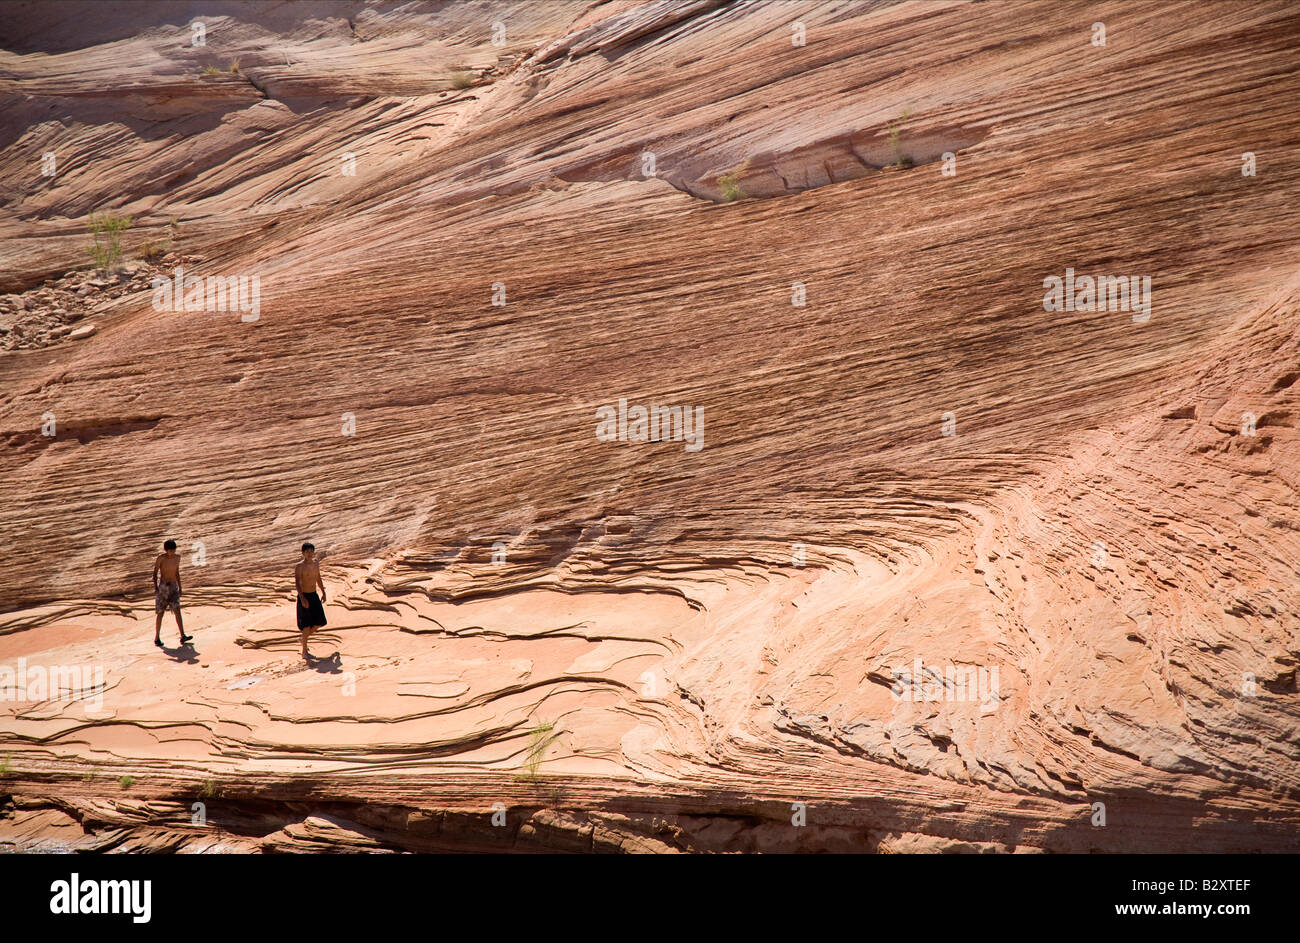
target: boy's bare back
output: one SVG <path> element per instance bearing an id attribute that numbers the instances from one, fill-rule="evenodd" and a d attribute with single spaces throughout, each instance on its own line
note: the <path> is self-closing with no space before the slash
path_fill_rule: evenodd
<path id="1" fill-rule="evenodd" d="M 156 567 L 163 582 L 179 582 L 179 569 L 180 559 L 179 555 L 163 553 L 156 558 Z"/>

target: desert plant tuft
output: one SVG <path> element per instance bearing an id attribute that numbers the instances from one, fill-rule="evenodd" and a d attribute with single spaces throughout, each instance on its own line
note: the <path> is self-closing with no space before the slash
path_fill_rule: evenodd
<path id="1" fill-rule="evenodd" d="M 162 255 L 171 249 L 170 240 L 166 242 L 150 240 L 147 240 L 140 245 L 137 251 L 140 258 L 146 260 L 152 260 Z"/>
<path id="2" fill-rule="evenodd" d="M 452 89 L 459 90 L 463 90 L 471 87 L 474 83 L 474 77 L 472 73 L 463 71 L 452 72 L 450 79 L 450 84 Z"/>
<path id="3" fill-rule="evenodd" d="M 906 167 L 912 166 L 912 161 L 910 157 L 906 157 L 902 154 L 900 134 L 902 125 L 913 115 L 910 107 L 904 109 L 896 123 L 890 123 L 889 140 L 895 155 L 895 161 L 899 166 Z"/>
<path id="4" fill-rule="evenodd" d="M 123 775 L 119 781 L 121 788 L 125 790 L 131 788 L 135 782 L 134 778 L 128 775 Z"/>
<path id="5" fill-rule="evenodd" d="M 238 59 L 234 59 L 229 63 L 227 71 L 230 73 L 239 73 L 240 69 L 240 63 Z"/>
<path id="6" fill-rule="evenodd" d="M 207 65 L 201 71 L 200 75 L 212 75 L 221 74 L 219 69 L 212 65 Z"/>
<path id="7" fill-rule="evenodd" d="M 536 782 L 538 778 L 538 771 L 543 761 L 546 750 L 559 734 L 553 733 L 555 726 L 554 722 L 540 724 L 529 730 L 530 740 L 529 750 L 524 761 L 525 772 L 523 778 Z"/>
<path id="8" fill-rule="evenodd" d="M 93 244 L 86 249 L 99 270 L 109 270 L 117 265 L 122 255 L 120 240 L 120 234 L 131 226 L 132 220 L 130 216 L 119 216 L 106 212 L 91 214 L 88 218 L 88 223 L 93 239 Z"/>
<path id="9" fill-rule="evenodd" d="M 743 197 L 743 193 L 737 181 L 738 171 L 732 171 L 718 177 L 718 183 L 721 189 L 722 197 L 725 202 L 732 202 Z"/>
<path id="10" fill-rule="evenodd" d="M 199 797 L 203 799 L 209 799 L 217 796 L 218 790 L 215 781 L 211 779 L 206 779 L 199 791 Z"/>
<path id="11" fill-rule="evenodd" d="M 4 760 L 0 762 L 0 777 L 7 777 L 12 773 L 11 754 L 6 754 Z"/>

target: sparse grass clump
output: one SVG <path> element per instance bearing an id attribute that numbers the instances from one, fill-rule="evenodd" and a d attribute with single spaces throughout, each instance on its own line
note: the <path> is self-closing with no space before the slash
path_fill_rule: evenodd
<path id="1" fill-rule="evenodd" d="M 724 202 L 732 202 L 744 196 L 743 192 L 740 187 L 737 179 L 738 175 L 736 171 L 732 171 L 719 177 L 718 180 Z"/>
<path id="2" fill-rule="evenodd" d="M 538 778 L 538 771 L 543 761 L 546 750 L 559 735 L 553 732 L 555 727 L 554 721 L 540 724 L 529 730 L 530 742 L 529 749 L 524 761 L 524 778 L 535 783 Z"/>
<path id="3" fill-rule="evenodd" d="M 234 74 L 240 72 L 240 63 L 238 59 L 234 59 L 228 64 L 227 72 Z"/>
<path id="4" fill-rule="evenodd" d="M 11 754 L 6 754 L 3 761 L 0 761 L 0 778 L 7 777 L 12 773 Z"/>
<path id="5" fill-rule="evenodd" d="M 161 256 L 171 249 L 171 244 L 169 239 L 167 242 L 151 240 L 147 240 L 139 246 L 137 251 L 140 258 L 147 261 L 151 261 Z"/>
<path id="6" fill-rule="evenodd" d="M 215 781 L 211 779 L 206 779 L 199 791 L 199 798 L 204 799 L 210 799 L 217 796 L 218 790 Z"/>
<path id="7" fill-rule="evenodd" d="M 124 790 L 130 789 L 134 785 L 135 781 L 134 778 L 128 775 L 123 775 L 119 781 L 120 787 Z"/>
<path id="8" fill-rule="evenodd" d="M 216 75 L 221 74 L 221 71 L 213 65 L 207 65 L 201 71 L 200 75 Z"/>
<path id="9" fill-rule="evenodd" d="M 450 84 L 452 89 L 457 90 L 463 90 L 471 87 L 474 83 L 474 77 L 472 73 L 464 71 L 457 71 L 450 74 Z"/>
<path id="10" fill-rule="evenodd" d="M 97 269 L 106 271 L 114 267 L 120 262 L 122 255 L 120 240 L 121 233 L 130 228 L 132 221 L 131 216 L 120 216 L 107 212 L 91 213 L 87 220 L 93 239 L 92 245 L 87 247 L 87 251 L 91 256 Z"/>
<path id="11" fill-rule="evenodd" d="M 724 202 L 733 202 L 746 196 L 739 182 L 742 175 L 748 171 L 750 164 L 750 158 L 745 158 L 740 164 L 722 174 L 717 177 L 717 183 L 721 191 L 721 197 Z"/>

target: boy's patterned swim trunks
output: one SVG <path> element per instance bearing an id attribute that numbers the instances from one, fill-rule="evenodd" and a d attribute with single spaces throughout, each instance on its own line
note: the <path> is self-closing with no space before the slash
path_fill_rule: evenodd
<path id="1" fill-rule="evenodd" d="M 163 613 L 167 608 L 178 612 L 180 608 L 180 587 L 177 582 L 165 581 L 158 584 L 155 594 L 156 613 Z"/>

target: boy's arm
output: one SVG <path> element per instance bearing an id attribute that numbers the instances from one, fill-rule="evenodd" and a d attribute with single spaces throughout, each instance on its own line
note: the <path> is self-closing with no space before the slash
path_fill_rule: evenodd
<path id="1" fill-rule="evenodd" d="M 318 568 L 317 573 L 317 583 L 319 587 L 322 603 L 325 602 L 326 598 L 325 588 Z"/>
<path id="2" fill-rule="evenodd" d="M 160 568 L 160 557 L 156 557 L 152 575 L 153 586 L 156 592 L 158 586 L 158 579 Z"/>
<path id="3" fill-rule="evenodd" d="M 305 606 L 305 601 L 300 586 L 301 563 L 294 568 L 294 584 L 297 601 L 299 606 Z"/>

